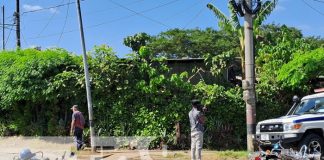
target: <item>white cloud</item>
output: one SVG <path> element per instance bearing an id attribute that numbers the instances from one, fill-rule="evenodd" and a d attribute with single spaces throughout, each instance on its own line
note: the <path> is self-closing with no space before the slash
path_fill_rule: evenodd
<path id="1" fill-rule="evenodd" d="M 33 11 L 42 10 L 47 11 L 51 13 L 57 13 L 60 12 L 56 9 L 58 8 L 48 8 L 50 9 L 46 8 L 42 8 L 44 7 L 37 5 L 33 5 L 25 4 L 24 3 L 23 8 L 25 12 Z"/>
<path id="2" fill-rule="evenodd" d="M 36 5 L 31 5 L 25 4 L 24 3 L 23 8 L 26 12 L 30 11 L 39 10 L 43 9 L 43 7 Z"/>

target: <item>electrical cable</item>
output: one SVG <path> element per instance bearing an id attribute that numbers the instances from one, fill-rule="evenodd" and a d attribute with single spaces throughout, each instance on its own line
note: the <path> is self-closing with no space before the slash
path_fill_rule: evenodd
<path id="1" fill-rule="evenodd" d="M 192 22 L 198 18 L 205 9 L 205 6 L 200 10 L 199 11 L 191 20 L 187 22 L 183 28 L 183 29 L 188 28 L 186 27 L 192 23 Z M 214 0 L 211 0 L 207 3 L 210 3 Z"/>
<path id="2" fill-rule="evenodd" d="M 180 0 L 174 0 L 151 8 L 147 9 L 133 14 L 120 17 L 107 21 L 100 23 L 92 25 L 85 27 L 85 29 L 89 29 L 94 28 L 107 24 L 115 22 L 122 20 L 138 15 L 138 13 L 143 13 L 151 11 L 155 9 L 163 7 L 167 5 L 169 5 Z M 60 33 L 52 33 L 54 34 L 50 34 L 42 36 L 33 37 L 27 38 L 29 39 L 33 39 L 46 38 L 56 36 L 62 34 Z M 72 29 L 72 30 L 61 32 L 64 34 L 66 34 L 78 31 L 78 29 Z"/>
<path id="3" fill-rule="evenodd" d="M 110 9 L 120 8 L 117 6 L 115 6 L 113 7 L 106 8 L 108 7 L 104 8 L 106 9 L 95 11 L 83 13 L 88 16 L 90 15 L 94 15 L 92 14 L 108 11 L 110 11 Z M 49 19 L 36 19 L 32 20 L 29 20 L 29 22 L 37 22 L 46 21 Z M 145 1 L 143 0 L 136 0 L 136 1 L 126 4 L 127 5 L 132 5 L 141 1 Z M 53 19 L 54 20 L 60 20 L 66 17 L 58 17 Z M 68 19 L 73 18 L 75 17 L 68 16 Z"/>
<path id="4" fill-rule="evenodd" d="M 134 13 L 137 15 L 141 15 L 140 16 L 149 20 L 156 23 L 168 28 L 170 28 L 169 26 L 157 20 L 156 20 L 144 15 L 144 14 L 141 13 L 131 9 L 112 0 L 109 1 L 116 5 L 124 9 Z"/>
<path id="5" fill-rule="evenodd" d="M 173 17 L 177 16 L 183 13 L 188 12 L 188 10 L 189 10 L 194 7 L 198 5 L 198 4 L 202 2 L 200 1 L 195 1 L 197 2 L 189 6 L 184 9 L 173 14 L 167 16 L 165 19 L 169 19 Z"/>
<path id="6" fill-rule="evenodd" d="M 111 23 L 125 19 L 138 15 L 139 14 L 135 13 L 133 14 L 124 16 L 113 19 L 114 20 L 107 21 L 100 23 L 92 25 L 85 27 L 85 29 L 88 29 L 97 27 L 107 24 Z M 152 8 L 147 9 L 139 12 L 137 13 L 143 13 L 151 11 L 155 9 L 160 8 L 173 3 L 177 1 L 180 1 L 178 0 L 174 0 L 169 2 L 168 2 L 157 6 Z M 27 38 L 29 39 L 33 39 L 46 38 L 56 36 L 62 34 L 60 33 L 52 33 L 54 34 L 50 34 L 42 36 L 33 37 Z M 74 32 L 78 31 L 78 29 L 75 29 L 71 30 L 63 32 L 63 34 L 71 33 Z"/>
<path id="7" fill-rule="evenodd" d="M 12 30 L 14 30 L 13 27 L 15 26 L 11 26 L 11 28 L 6 41 L 5 44 L 6 47 L 8 42 L 8 41 L 10 37 Z"/>
<path id="8" fill-rule="evenodd" d="M 57 12 L 53 12 L 51 17 L 50 18 L 47 23 L 39 33 L 38 36 L 39 38 L 40 36 L 46 29 L 49 25 L 53 19 Z M 62 0 L 61 4 L 62 3 L 65 1 L 63 0 Z"/>
<path id="9" fill-rule="evenodd" d="M 106 7 L 105 9 L 93 11 L 86 13 L 87 15 L 91 15 L 95 13 L 99 13 L 109 11 L 112 9 L 120 8 L 117 6 L 113 7 L 107 7 L 109 8 Z M 130 6 L 128 5 L 138 4 L 140 2 L 145 1 L 143 0 L 138 0 L 131 2 L 124 5 Z"/>
<path id="10" fill-rule="evenodd" d="M 68 3 L 62 4 L 50 7 L 38 9 L 27 11 L 21 13 L 23 14 L 35 12 L 46 10 L 48 10 L 61 7 L 72 4 L 76 3 L 74 2 L 70 2 Z"/>
<path id="11" fill-rule="evenodd" d="M 324 0 L 312 0 L 316 2 L 324 3 Z"/>
<path id="12" fill-rule="evenodd" d="M 324 16 L 324 13 L 318 10 L 312 6 L 304 0 L 302 0 L 307 6 L 315 11 L 320 14 Z"/>
<path id="13" fill-rule="evenodd" d="M 29 46 L 29 44 L 26 40 L 21 31 L 20 33 L 22 38 L 26 45 Z"/>
<path id="14" fill-rule="evenodd" d="M 137 13 L 133 14 L 124 16 L 108 21 L 93 25 L 86 27 L 87 28 L 92 28 L 100 26 L 106 24 L 114 22 L 125 19 L 138 15 Z M 171 4 L 177 1 L 180 1 L 178 0 L 174 0 L 163 4 L 161 4 L 152 8 L 147 9 L 139 12 L 139 13 L 143 13 L 147 12 L 163 7 Z"/>
<path id="15" fill-rule="evenodd" d="M 4 29 L 7 29 L 16 31 L 16 29 L 13 29 L 5 26 Z M 16 25 L 11 25 L 11 27 L 14 27 Z M 2 24 L 0 27 L 1 28 L 3 28 Z"/>
<path id="16" fill-rule="evenodd" d="M 58 46 L 62 38 L 63 34 L 64 31 L 67 23 L 67 19 L 69 14 L 70 5 L 68 5 L 67 8 L 66 14 L 63 27 L 60 35 L 58 40 L 57 45 Z M 69 0 L 69 4 L 70 2 L 70 0 Z"/>

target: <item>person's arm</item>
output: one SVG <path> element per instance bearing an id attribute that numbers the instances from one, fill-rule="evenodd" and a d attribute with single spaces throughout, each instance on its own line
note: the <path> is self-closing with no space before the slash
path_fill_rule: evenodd
<path id="1" fill-rule="evenodd" d="M 70 135 L 73 135 L 74 126 L 75 122 L 75 120 L 72 120 L 71 124 Z"/>
<path id="2" fill-rule="evenodd" d="M 70 135 L 73 135 L 73 131 L 75 126 L 75 116 L 76 115 L 72 114 L 72 118 L 70 131 Z"/>
<path id="3" fill-rule="evenodd" d="M 204 114 L 200 112 L 198 116 L 198 122 L 201 124 L 205 124 L 206 120 L 206 118 Z"/>

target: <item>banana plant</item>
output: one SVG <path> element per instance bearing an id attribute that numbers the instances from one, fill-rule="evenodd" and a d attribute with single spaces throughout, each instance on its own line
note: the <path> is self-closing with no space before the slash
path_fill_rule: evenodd
<path id="1" fill-rule="evenodd" d="M 245 48 L 244 39 L 244 26 L 240 23 L 239 16 L 231 2 L 230 0 L 228 3 L 228 8 L 230 12 L 230 16 L 226 16 L 222 11 L 212 4 L 210 3 L 207 4 L 207 7 L 213 12 L 215 16 L 218 20 L 218 24 L 219 28 L 237 36 L 239 39 L 240 44 L 239 53 L 238 53 L 241 59 L 242 75 L 244 77 L 245 70 L 244 67 L 245 63 L 244 62 L 244 52 Z M 254 35 L 259 35 L 257 34 L 261 31 L 259 29 L 262 24 L 266 19 L 273 11 L 275 8 L 278 1 L 279 0 L 268 0 L 264 2 L 261 2 L 260 10 L 253 17 L 253 23 Z"/>

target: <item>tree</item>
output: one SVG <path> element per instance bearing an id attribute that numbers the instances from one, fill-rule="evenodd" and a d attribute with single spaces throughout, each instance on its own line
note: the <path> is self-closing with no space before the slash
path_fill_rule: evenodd
<path id="1" fill-rule="evenodd" d="M 128 47 L 132 48 L 133 51 L 137 53 L 138 53 L 138 52 L 140 48 L 140 47 L 144 46 L 148 43 L 151 38 L 151 35 L 150 37 L 147 33 L 141 32 L 143 33 L 138 33 L 133 36 L 129 36 L 125 38 L 124 39 L 124 45 L 128 46 Z"/>
<path id="2" fill-rule="evenodd" d="M 0 110 L 5 122 L 15 134 L 27 135 L 31 136 L 36 135 L 64 135 L 64 124 L 67 124 L 67 120 L 64 116 L 67 112 L 72 104 L 76 102 L 85 104 L 85 94 L 82 89 L 83 84 L 82 75 L 81 58 L 73 55 L 62 49 L 52 49 L 41 51 L 30 49 L 22 50 L 3 52 L 0 53 L 0 82 Z M 62 128 L 57 128 L 60 117 L 64 121 Z"/>
<path id="3" fill-rule="evenodd" d="M 242 75 L 244 75 L 244 52 L 245 48 L 244 39 L 244 29 L 242 25 L 240 23 L 239 18 L 233 6 L 229 1 L 228 3 L 228 7 L 230 12 L 230 16 L 228 17 L 220 10 L 212 4 L 211 3 L 207 4 L 207 6 L 215 15 L 218 20 L 218 26 L 222 29 L 237 36 L 239 40 L 240 44 L 239 53 L 238 53 L 241 59 Z M 276 5 L 278 0 L 274 0 L 270 1 L 268 0 L 262 3 L 260 11 L 255 15 L 255 18 L 253 22 L 253 27 L 256 34 L 258 33 L 258 30 L 261 25 L 264 21 L 271 13 L 274 9 Z"/>
<path id="4" fill-rule="evenodd" d="M 158 57 L 177 58 L 189 57 L 192 58 L 202 58 L 207 56 L 208 53 L 214 56 L 226 51 L 230 48 L 234 48 L 239 45 L 237 40 L 231 35 L 226 32 L 222 31 L 218 31 L 208 28 L 204 30 L 196 29 L 189 29 L 185 30 L 177 29 L 172 29 L 165 32 L 162 32 L 156 36 L 153 36 L 148 46 L 152 51 L 154 55 Z"/>
<path id="5" fill-rule="evenodd" d="M 320 49 L 313 50 L 309 52 L 299 52 L 295 53 L 292 60 L 286 64 L 283 65 L 278 74 L 278 80 L 283 83 L 284 86 L 288 87 L 292 87 L 292 89 L 300 88 L 302 89 L 306 89 L 306 91 L 310 91 L 309 90 L 312 85 L 311 82 L 317 78 L 318 78 L 318 76 L 324 75 L 324 48 L 318 48 Z"/>

